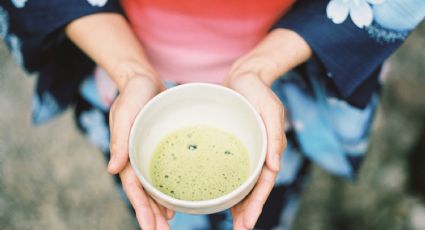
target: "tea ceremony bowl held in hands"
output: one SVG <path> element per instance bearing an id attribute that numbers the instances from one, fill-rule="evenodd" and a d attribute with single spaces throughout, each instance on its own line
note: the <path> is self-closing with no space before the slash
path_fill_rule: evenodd
<path id="1" fill-rule="evenodd" d="M 187 83 L 164 91 L 149 101 L 137 116 L 131 130 L 129 141 L 129 152 L 131 164 L 146 192 L 160 204 L 175 211 L 193 214 L 209 214 L 224 210 L 233 206 L 242 200 L 252 190 L 258 179 L 265 160 L 267 142 L 265 126 L 259 114 L 244 97 L 232 90 L 223 86 L 205 83 Z M 188 200 L 178 199 L 166 194 L 156 187 L 153 182 L 151 170 L 152 159 L 159 143 L 168 135 L 176 130 L 195 125 L 205 125 L 225 131 L 238 138 L 245 147 L 249 162 L 246 179 L 233 189 L 227 193 L 215 198 L 203 200 Z M 207 167 L 216 166 L 213 161 Z M 186 192 L 191 187 L 187 185 Z M 178 167 L 185 167 L 184 164 Z M 187 162 L 192 164 L 197 162 Z"/>

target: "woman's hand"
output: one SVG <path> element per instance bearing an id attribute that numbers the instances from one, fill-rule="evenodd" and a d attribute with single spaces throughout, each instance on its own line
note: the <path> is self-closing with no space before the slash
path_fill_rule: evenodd
<path id="1" fill-rule="evenodd" d="M 69 38 L 109 74 L 117 87 L 119 95 L 113 103 L 110 111 L 111 151 L 111 159 L 108 166 L 108 171 L 113 174 L 120 174 L 123 187 L 135 211 L 140 226 L 144 229 L 169 229 L 167 220 L 173 217 L 173 212 L 158 204 L 150 197 L 145 192 L 128 161 L 128 140 L 131 127 L 137 114 L 147 102 L 164 88 L 155 71 L 150 64 L 140 43 L 133 33 L 127 22 L 123 16 L 115 13 L 100 13 L 76 19 L 66 26 L 66 32 Z"/>
<path id="2" fill-rule="evenodd" d="M 270 87 L 274 80 L 299 64 L 304 62 L 312 55 L 312 51 L 305 41 L 297 34 L 292 31 L 283 29 L 276 29 L 271 32 L 250 52 L 236 61 L 232 67 L 224 82 L 224 85 L 238 92 L 242 95 L 251 103 L 261 116 L 266 127 L 268 142 L 266 160 L 258 181 L 250 195 L 238 204 L 231 208 L 234 224 L 234 229 L 240 230 L 245 229 L 253 229 L 262 211 L 262 209 L 270 193 L 274 186 L 276 177 L 280 167 L 280 162 L 281 156 L 286 146 L 286 139 L 284 131 L 284 108 L 278 97 L 274 94 Z"/>
<path id="3" fill-rule="evenodd" d="M 266 162 L 263 168 L 258 181 L 251 194 L 240 203 L 233 207 L 231 211 L 234 221 L 234 229 L 253 229 L 257 220 L 261 213 L 264 205 L 274 185 L 275 179 L 280 167 L 280 161 L 281 155 L 286 145 L 286 139 L 284 135 L 284 110 L 280 101 L 267 85 L 254 73 L 245 72 L 234 76 L 230 76 L 224 84 L 242 94 L 251 103 L 261 116 L 264 122 L 266 127 L 268 143 L 267 148 Z"/>
<path id="4" fill-rule="evenodd" d="M 149 77 L 137 76 L 129 79 L 127 83 L 121 90 L 119 95 L 115 100 L 110 111 L 110 121 L 111 141 L 110 145 L 111 153 L 111 159 L 108 165 L 108 171 L 113 174 L 119 173 L 122 183 L 123 188 L 136 213 L 137 219 L 142 229 L 169 229 L 167 220 L 172 219 L 173 212 L 158 204 L 145 192 L 129 162 L 128 155 L 128 142 L 130 130 L 137 114 L 149 100 L 161 91 L 161 87 Z"/>

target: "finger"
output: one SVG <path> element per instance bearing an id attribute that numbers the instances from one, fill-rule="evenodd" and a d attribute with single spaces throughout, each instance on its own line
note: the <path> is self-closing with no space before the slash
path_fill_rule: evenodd
<path id="1" fill-rule="evenodd" d="M 117 173 L 124 168 L 128 160 L 128 140 L 131 128 L 132 125 L 139 111 L 155 93 L 157 89 L 148 89 L 145 85 L 149 83 L 141 78 L 130 81 L 114 103 L 112 114 L 111 139 L 110 146 L 111 154 L 111 159 L 108 166 L 108 171 L 111 173 Z"/>
<path id="2" fill-rule="evenodd" d="M 240 216 L 241 210 L 235 207 L 230 209 L 233 217 L 233 229 L 236 230 L 247 230 L 247 229 L 244 224 L 243 220 L 243 216 Z"/>
<path id="3" fill-rule="evenodd" d="M 271 170 L 275 171 L 279 171 L 280 167 L 280 160 L 283 150 L 286 145 L 286 139 L 284 133 L 284 112 L 282 104 L 277 99 L 269 103 L 265 104 L 260 107 L 260 114 L 264 122 L 266 127 L 268 143 L 267 149 L 266 163 Z"/>
<path id="4" fill-rule="evenodd" d="M 127 166 L 120 174 L 121 179 L 124 191 L 127 195 L 129 200 L 133 207 L 136 213 L 136 217 L 138 221 L 141 228 L 147 230 L 155 229 L 156 226 L 155 221 L 155 216 L 153 212 L 148 198 L 136 176 L 132 170 L 129 164 Z"/>
<path id="5" fill-rule="evenodd" d="M 175 214 L 173 210 L 166 208 L 166 216 L 168 220 L 170 220 L 174 217 L 174 213 Z"/>
<path id="6" fill-rule="evenodd" d="M 119 100 L 119 96 L 117 96 L 114 102 L 111 106 L 109 112 L 109 127 L 110 133 L 112 132 L 112 128 L 114 123 L 114 113 L 117 102 L 118 103 L 117 101 Z"/>
<path id="7" fill-rule="evenodd" d="M 248 229 L 253 229 L 262 211 L 264 205 L 273 188 L 275 183 L 276 173 L 271 170 L 266 166 L 264 166 L 262 172 L 258 181 L 254 189 L 250 195 L 247 200 L 244 201 L 245 205 L 243 212 L 243 226 Z"/>
<path id="8" fill-rule="evenodd" d="M 119 102 L 117 102 L 119 99 L 119 95 L 112 104 L 110 108 L 109 115 L 109 132 L 111 135 L 112 131 L 112 127 L 114 126 L 115 110 L 116 104 Z M 110 140 L 110 158 L 108 164 L 107 169 L 109 173 L 114 173 L 110 171 L 111 164 L 112 164 L 111 162 L 114 155 L 114 151 L 112 151 L 111 142 Z"/>
<path id="9" fill-rule="evenodd" d="M 163 217 L 166 218 L 167 214 L 166 208 L 163 206 L 159 204 L 159 203 L 152 199 L 156 205 Z"/>
<path id="10" fill-rule="evenodd" d="M 119 172 L 124 167 L 128 160 L 128 137 L 131 125 L 133 120 L 131 113 L 135 113 L 129 109 L 125 102 L 122 102 L 126 100 L 121 94 L 118 99 L 114 103 L 114 111 L 111 110 L 111 117 L 110 130 L 111 136 L 110 147 L 111 157 L 110 161 L 108 165 L 108 171 L 114 174 Z"/>
<path id="11" fill-rule="evenodd" d="M 167 214 L 167 208 L 165 208 L 165 207 L 161 205 L 153 199 L 151 197 L 150 200 L 154 202 L 154 203 L 158 209 L 161 215 L 165 218 L 166 218 Z"/>
<path id="12" fill-rule="evenodd" d="M 244 198 L 244 200 L 239 203 L 231 208 L 230 210 L 233 217 L 233 227 L 235 230 L 239 230 L 246 229 L 243 222 L 243 216 L 241 215 L 243 212 L 246 206 L 247 202 L 244 202 L 249 199 L 247 198 L 251 195 L 248 195 L 248 196 Z"/>
<path id="13" fill-rule="evenodd" d="M 155 218 L 156 225 L 156 229 L 165 230 L 171 229 L 170 228 L 165 217 L 166 215 L 165 210 L 164 208 L 160 208 L 160 204 L 159 206 L 154 200 L 150 199 L 149 198 L 150 205 L 152 208 Z"/>

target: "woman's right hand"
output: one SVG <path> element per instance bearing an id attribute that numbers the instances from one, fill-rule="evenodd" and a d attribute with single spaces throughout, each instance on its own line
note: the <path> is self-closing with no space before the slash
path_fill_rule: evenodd
<path id="1" fill-rule="evenodd" d="M 173 216 L 173 212 L 161 206 L 146 194 L 128 161 L 128 140 L 131 127 L 137 114 L 149 100 L 165 88 L 146 56 L 142 46 L 130 27 L 124 16 L 114 13 L 99 13 L 79 18 L 66 25 L 66 33 L 70 39 L 108 73 L 115 83 L 120 93 L 113 103 L 110 111 L 111 151 L 111 159 L 108 166 L 108 171 L 113 174 L 120 173 L 123 188 L 135 210 L 139 224 L 144 229 L 169 229 L 167 221 Z"/>
<path id="2" fill-rule="evenodd" d="M 109 121 L 111 137 L 110 147 L 111 153 L 111 159 L 108 165 L 108 171 L 113 174 L 119 173 L 122 183 L 123 188 L 136 213 L 137 219 L 142 229 L 169 229 L 167 220 L 171 219 L 173 215 L 172 211 L 160 205 L 155 201 L 145 192 L 129 162 L 129 158 L 128 145 L 130 130 L 135 119 L 138 113 L 148 101 L 162 90 L 163 86 L 154 81 L 152 77 L 139 76 L 129 78 L 125 86 L 121 88 L 119 96 L 115 100 L 110 110 L 110 117 Z"/>

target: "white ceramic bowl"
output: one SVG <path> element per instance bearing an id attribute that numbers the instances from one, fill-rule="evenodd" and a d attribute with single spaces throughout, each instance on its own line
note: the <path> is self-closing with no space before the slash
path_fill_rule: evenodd
<path id="1" fill-rule="evenodd" d="M 233 206 L 242 200 L 252 189 L 258 178 L 265 160 L 267 141 L 265 127 L 261 117 L 244 97 L 232 90 L 222 86 L 203 83 L 188 83 L 164 91 L 149 101 L 137 116 L 131 131 L 129 142 L 130 161 L 145 190 L 152 197 L 159 203 L 175 211 L 193 214 L 209 214 L 224 210 Z M 215 199 L 200 201 L 190 201 L 176 199 L 161 192 L 152 185 L 150 177 L 150 164 L 152 155 L 158 143 L 168 134 L 176 129 L 199 124 L 211 125 L 234 134 L 240 139 L 247 148 L 251 163 L 250 175 L 244 183 L 231 192 Z"/>

